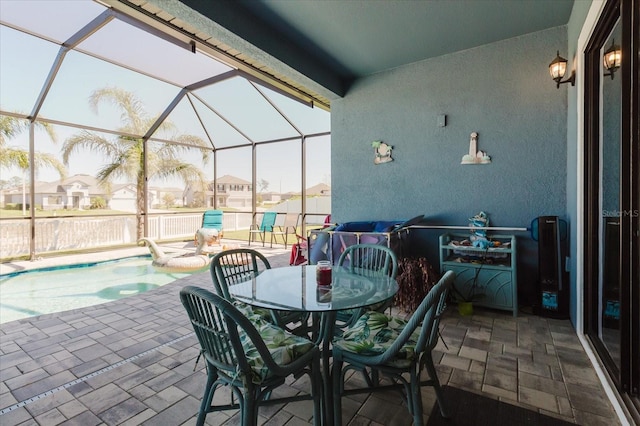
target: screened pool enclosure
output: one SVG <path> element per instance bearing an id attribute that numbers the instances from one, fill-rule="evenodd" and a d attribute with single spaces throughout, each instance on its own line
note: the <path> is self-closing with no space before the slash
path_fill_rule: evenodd
<path id="1" fill-rule="evenodd" d="M 0 1 L 0 239 L 0 260 L 24 256 L 36 257 L 40 253 L 132 244 L 142 235 L 157 239 L 177 239 L 194 234 L 206 209 L 225 210 L 225 229 L 248 229 L 266 210 L 300 214 L 300 225 L 319 222 L 330 212 L 330 118 L 328 101 L 295 83 L 280 78 L 273 71 L 210 36 L 174 19 L 151 2 L 118 0 L 103 1 Z"/>

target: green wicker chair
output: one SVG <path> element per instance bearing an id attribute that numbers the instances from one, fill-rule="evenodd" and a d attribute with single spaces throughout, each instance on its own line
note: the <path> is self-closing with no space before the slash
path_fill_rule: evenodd
<path id="1" fill-rule="evenodd" d="M 345 267 L 352 273 L 370 277 L 385 275 L 395 279 L 397 275 L 398 266 L 398 262 L 396 257 L 392 250 L 386 246 L 374 244 L 356 244 L 347 247 L 341 254 L 338 260 L 338 265 Z M 339 335 L 343 328 L 351 325 L 367 310 L 383 311 L 392 305 L 393 299 L 381 304 L 377 304 L 366 309 L 348 310 L 337 312 L 337 327 L 336 331 Z"/>
<path id="2" fill-rule="evenodd" d="M 313 330 L 309 323 L 309 314 L 296 312 L 278 311 L 258 308 L 253 308 L 233 299 L 228 290 L 229 286 L 246 281 L 256 276 L 263 271 L 271 268 L 269 261 L 264 255 L 255 250 L 247 248 L 240 248 L 223 251 L 215 255 L 211 260 L 210 269 L 212 279 L 216 293 L 232 303 L 246 313 L 252 311 L 282 328 L 299 335 L 306 335 Z"/>
<path id="3" fill-rule="evenodd" d="M 259 406 L 312 399 L 314 403 L 314 424 L 320 424 L 321 408 L 318 390 L 323 388 L 320 372 L 320 350 L 314 343 L 305 338 L 293 335 L 270 323 L 254 318 L 250 320 L 227 300 L 202 288 L 188 286 L 181 289 L 180 296 L 200 344 L 207 368 L 207 381 L 196 424 L 203 426 L 207 413 L 238 408 L 241 413 L 241 425 L 256 426 Z M 272 398 L 272 391 L 285 383 L 289 376 L 299 377 L 306 373 L 310 379 L 310 392 L 282 398 Z M 215 391 L 222 386 L 229 386 L 232 392 L 231 401 L 227 404 L 213 404 Z"/>
<path id="4" fill-rule="evenodd" d="M 408 320 L 385 315 L 384 313 L 373 311 L 366 312 L 350 327 L 345 330 L 342 336 L 335 338 L 333 342 L 333 365 L 332 369 L 333 385 L 334 424 L 339 426 L 341 422 L 341 396 L 346 395 L 399 389 L 403 392 L 409 411 L 413 417 L 414 426 L 423 425 L 423 413 L 421 387 L 426 385 L 434 387 L 442 417 L 448 417 L 443 394 L 433 362 L 432 351 L 436 344 L 439 334 L 438 329 L 440 318 L 444 310 L 447 296 L 455 278 L 455 273 L 448 270 L 435 286 L 430 290 L 416 310 Z M 365 374 L 367 386 L 356 389 L 345 389 L 344 385 L 345 373 L 352 368 Z M 422 381 L 420 374 L 425 367 L 430 378 Z M 381 375 L 390 379 L 390 384 L 383 385 L 380 379 Z"/>

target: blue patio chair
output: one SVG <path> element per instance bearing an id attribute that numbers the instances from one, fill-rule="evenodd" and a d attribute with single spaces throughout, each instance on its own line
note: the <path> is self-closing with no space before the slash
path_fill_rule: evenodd
<path id="1" fill-rule="evenodd" d="M 373 311 L 366 312 L 350 327 L 345 330 L 343 335 L 334 339 L 332 352 L 333 360 L 332 374 L 333 382 L 334 424 L 340 426 L 342 421 L 342 412 L 341 397 L 347 395 L 399 389 L 403 395 L 409 411 L 413 417 L 413 425 L 418 426 L 423 425 L 423 412 L 421 386 L 433 386 L 442 416 L 446 419 L 449 414 L 446 408 L 442 389 L 433 362 L 432 351 L 436 344 L 439 334 L 438 330 L 440 318 L 445 309 L 445 302 L 455 277 L 455 272 L 448 271 L 427 294 L 416 310 L 408 320 Z M 350 369 L 359 371 L 365 375 L 367 386 L 355 389 L 344 389 L 345 373 Z M 427 371 L 429 380 L 421 380 L 420 376 L 423 369 Z M 387 377 L 391 384 L 382 384 L 380 377 Z"/>
<path id="2" fill-rule="evenodd" d="M 314 343 L 305 338 L 293 335 L 265 321 L 250 320 L 224 298 L 199 287 L 187 286 L 180 291 L 181 302 L 186 310 L 201 347 L 201 352 L 206 363 L 207 380 L 196 424 L 204 425 L 207 413 L 233 409 L 241 410 L 241 425 L 256 426 L 258 422 L 258 408 L 267 404 L 281 404 L 289 402 L 312 399 L 314 424 L 320 424 L 321 408 L 319 390 L 323 388 L 320 372 L 320 350 Z M 305 373 L 310 379 L 310 392 L 288 397 L 272 398 L 272 391 L 284 384 L 288 377 L 299 377 Z M 221 386 L 228 386 L 231 390 L 231 400 L 228 404 L 220 403 L 220 397 L 214 398 L 215 391 Z"/>
<path id="3" fill-rule="evenodd" d="M 266 236 L 266 232 L 272 233 L 274 229 L 275 223 L 277 216 L 277 212 L 264 212 L 260 225 L 256 227 L 256 225 L 251 225 L 249 231 L 249 236 L 248 245 L 250 245 L 256 234 L 260 235 L 263 247 L 264 247 Z M 270 246 L 272 247 L 273 241 L 273 234 L 271 234 L 271 242 Z"/>
<path id="4" fill-rule="evenodd" d="M 206 210 L 203 215 L 202 228 L 211 228 L 216 229 L 222 233 L 223 227 L 223 210 Z"/>

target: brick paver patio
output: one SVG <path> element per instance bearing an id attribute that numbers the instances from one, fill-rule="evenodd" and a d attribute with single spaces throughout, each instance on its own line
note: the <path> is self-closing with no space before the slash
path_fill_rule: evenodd
<path id="1" fill-rule="evenodd" d="M 206 377 L 203 363 L 195 364 L 199 347 L 179 299 L 178 292 L 185 284 L 212 288 L 209 272 L 193 275 L 149 292 L 96 306 L 5 323 L 0 328 L 0 424 L 5 425 L 171 425 L 194 424 Z M 581 425 L 613 425 L 619 422 L 569 321 L 552 320 L 523 313 L 514 319 L 509 313 L 477 310 L 473 317 L 460 317 L 454 308 L 449 308 L 441 324 L 442 340 L 438 345 L 435 360 L 442 383 L 474 392 Z M 408 425 L 412 419 L 396 394 L 345 397 L 343 404 L 344 425 Z M 312 423 L 310 401 L 261 408 L 260 415 L 264 425 L 299 425 Z M 256 247 L 268 256 L 274 267 L 288 265 L 289 249 Z M 237 411 L 209 414 L 206 422 L 211 425 L 235 425 L 240 421 Z M 433 390 L 424 391 L 425 423 L 435 401 Z M 305 391 L 308 383 L 303 379 L 289 382 L 289 392 Z M 224 388 L 215 398 L 226 397 Z"/>

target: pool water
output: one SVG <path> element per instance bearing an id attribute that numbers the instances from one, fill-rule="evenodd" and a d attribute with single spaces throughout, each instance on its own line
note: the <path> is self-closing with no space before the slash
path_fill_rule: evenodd
<path id="1" fill-rule="evenodd" d="M 80 308 L 99 304 L 142 293 L 159 287 L 191 274 L 188 273 L 168 273 L 156 271 L 151 265 L 151 257 L 146 256 L 96 263 L 62 266 L 8 274 L 0 276 L 0 324 L 28 317 Z"/>

